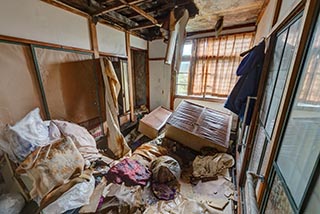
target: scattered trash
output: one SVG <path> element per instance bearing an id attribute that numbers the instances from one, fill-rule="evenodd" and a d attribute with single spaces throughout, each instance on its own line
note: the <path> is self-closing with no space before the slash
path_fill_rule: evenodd
<path id="1" fill-rule="evenodd" d="M 42 210 L 43 214 L 58 214 L 63 213 L 66 211 L 81 207 L 84 205 L 89 204 L 90 198 L 94 190 L 95 185 L 95 180 L 93 176 L 91 176 L 89 181 L 84 181 L 75 185 L 55 201 Z"/>
<path id="2" fill-rule="evenodd" d="M 138 208 L 142 206 L 143 206 L 142 199 L 142 187 L 140 186 L 130 186 L 132 187 L 125 186 L 124 182 L 121 185 L 119 184 L 110 183 L 110 184 L 106 186 L 103 192 L 103 197 L 112 197 L 114 196 L 119 200 L 120 204 L 124 204 L 123 203 L 127 204 L 132 208 Z"/>

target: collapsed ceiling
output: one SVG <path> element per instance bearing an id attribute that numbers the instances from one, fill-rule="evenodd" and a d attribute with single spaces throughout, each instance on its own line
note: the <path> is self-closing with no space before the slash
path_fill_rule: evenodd
<path id="1" fill-rule="evenodd" d="M 225 27 L 236 26 L 248 24 L 255 23 L 262 8 L 265 0 L 194 0 L 195 3 L 199 9 L 199 15 L 194 18 L 189 20 L 187 27 L 187 32 L 195 32 L 209 30 L 213 29 L 220 16 L 224 18 L 223 25 Z"/>
<path id="2" fill-rule="evenodd" d="M 170 11 L 177 8 L 184 8 L 188 10 L 190 17 L 187 27 L 187 32 L 197 32 L 213 30 L 216 23 L 220 16 L 224 18 L 223 27 L 255 23 L 263 5 L 265 0 L 55 0 L 84 12 L 92 16 L 94 21 L 100 21 L 135 33 L 145 39 L 150 40 L 162 38 L 160 28 L 163 23 L 169 19 Z"/>
<path id="3" fill-rule="evenodd" d="M 101 21 L 136 33 L 147 40 L 151 40 L 161 38 L 160 26 L 167 20 L 169 19 L 170 11 L 176 8 L 184 8 L 188 10 L 190 17 L 194 17 L 198 13 L 198 9 L 192 0 L 121 0 L 56 0 L 89 14 L 97 21 Z"/>

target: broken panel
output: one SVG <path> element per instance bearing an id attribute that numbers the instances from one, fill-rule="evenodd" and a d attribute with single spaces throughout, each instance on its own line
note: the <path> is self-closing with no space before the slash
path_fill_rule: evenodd
<path id="1" fill-rule="evenodd" d="M 84 122 L 95 118 L 100 117 L 99 106 L 98 81 L 93 61 L 88 59 L 92 59 L 91 55 L 73 52 L 41 48 L 36 47 L 35 51 L 38 63 L 42 81 L 51 118 L 72 121 L 76 123 Z"/>

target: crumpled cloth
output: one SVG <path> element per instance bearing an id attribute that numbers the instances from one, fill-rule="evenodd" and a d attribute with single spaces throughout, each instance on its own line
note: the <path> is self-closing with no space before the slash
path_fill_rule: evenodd
<path id="1" fill-rule="evenodd" d="M 89 181 L 83 180 L 85 181 L 76 184 L 68 190 L 62 194 L 59 198 L 52 203 L 45 207 L 42 211 L 45 214 L 58 214 L 63 213 L 66 211 L 74 209 L 80 207 L 84 205 L 89 204 L 90 200 L 90 196 L 91 196 L 94 190 L 95 184 L 95 180 L 93 176 L 90 176 L 90 180 Z"/>
<path id="2" fill-rule="evenodd" d="M 169 156 L 161 156 L 153 161 L 151 165 L 152 175 L 153 173 L 152 190 L 153 194 L 159 199 L 164 200 L 171 200 L 175 198 L 179 185 L 178 179 L 180 178 L 181 173 L 181 169 L 179 164 L 176 160 Z"/>
<path id="3" fill-rule="evenodd" d="M 81 154 L 85 160 L 94 161 L 101 157 L 96 147 L 96 142 L 92 135 L 88 132 L 88 130 L 81 126 L 76 124 L 65 121 L 55 120 L 51 121 L 56 125 L 63 135 L 71 138 Z"/>
<path id="4" fill-rule="evenodd" d="M 153 193 L 156 197 L 157 198 L 161 200 L 173 200 L 176 196 L 178 188 L 178 183 L 176 182 L 172 182 L 164 184 L 160 183 L 152 183 L 152 191 Z"/>
<path id="5" fill-rule="evenodd" d="M 164 155 L 168 154 L 168 152 L 166 148 L 156 144 L 154 141 L 153 141 L 143 144 L 136 149 L 132 154 L 132 158 L 138 160 L 145 165 L 145 166 L 150 167 L 152 161 L 153 161 L 159 157 Z"/>
<path id="6" fill-rule="evenodd" d="M 202 177 L 200 178 L 208 177 L 212 177 L 223 172 L 224 170 L 233 166 L 234 164 L 234 160 L 232 156 L 228 154 L 224 153 L 218 153 L 212 156 L 197 156 L 193 162 L 193 176 L 196 177 Z"/>
<path id="7" fill-rule="evenodd" d="M 79 152 L 75 146 L 71 138 L 67 137 L 66 139 L 63 139 L 47 146 L 38 148 L 27 157 L 20 165 L 16 170 L 17 173 L 23 173 L 27 172 L 28 176 L 33 180 L 33 187 L 30 193 L 30 197 L 34 198 L 38 196 L 42 199 L 45 196 L 52 190 L 57 187 L 67 182 L 73 175 L 77 173 L 81 174 L 83 170 L 84 166 L 84 160 Z"/>
<path id="8" fill-rule="evenodd" d="M 131 150 L 122 134 L 120 130 L 118 119 L 118 103 L 117 98 L 120 91 L 121 86 L 118 80 L 112 64 L 110 60 L 105 60 L 101 59 L 100 62 L 102 68 L 106 68 L 102 72 L 105 88 L 106 115 L 106 120 L 108 128 L 108 132 L 107 136 L 108 142 L 108 147 L 112 152 L 116 158 L 120 158 L 126 155 L 131 155 Z"/>
<path id="9" fill-rule="evenodd" d="M 133 160 L 128 158 L 126 158 L 110 168 L 110 169 L 106 175 L 106 177 L 110 182 L 121 184 L 123 181 L 127 186 L 131 186 L 138 185 L 145 186 L 150 178 L 151 176 L 151 172 L 144 166 L 139 162 L 137 160 Z"/>

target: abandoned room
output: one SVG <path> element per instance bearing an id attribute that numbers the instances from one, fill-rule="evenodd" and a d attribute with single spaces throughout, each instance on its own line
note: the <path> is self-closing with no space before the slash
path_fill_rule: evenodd
<path id="1" fill-rule="evenodd" d="M 76 214 L 80 213 L 133 214 L 257 214 L 320 213 L 320 0 L 1 0 L 0 17 L 0 214 Z"/>

